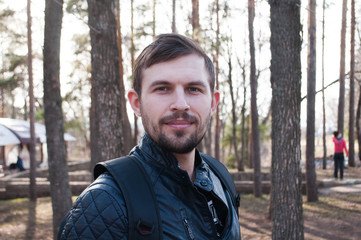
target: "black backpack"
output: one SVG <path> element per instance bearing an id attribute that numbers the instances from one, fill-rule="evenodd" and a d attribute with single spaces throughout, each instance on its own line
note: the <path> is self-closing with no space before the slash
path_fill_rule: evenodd
<path id="1" fill-rule="evenodd" d="M 139 240 L 148 239 L 162 239 L 162 228 L 158 206 L 153 187 L 152 186 L 149 177 L 141 163 L 136 159 L 131 156 L 127 156 L 98 163 L 94 169 L 94 179 L 95 179 L 105 172 L 109 172 L 113 177 L 123 194 L 128 213 L 129 233 L 129 239 L 131 240 L 135 239 Z M 240 197 L 236 192 L 235 186 L 232 178 L 225 166 L 215 159 L 205 154 L 201 154 L 202 158 L 205 160 L 212 170 L 219 178 L 222 183 L 229 193 L 231 197 L 233 205 L 238 212 Z M 65 217 L 59 229 L 63 229 L 66 217 Z M 147 202 L 143 200 L 147 198 Z"/>

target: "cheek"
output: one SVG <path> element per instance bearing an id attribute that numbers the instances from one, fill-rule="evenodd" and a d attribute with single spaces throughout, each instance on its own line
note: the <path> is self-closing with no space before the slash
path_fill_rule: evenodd
<path id="1" fill-rule="evenodd" d="M 204 100 L 202 101 L 194 101 L 194 104 L 192 104 L 193 110 L 199 114 L 200 115 L 204 116 L 208 116 L 211 112 L 211 101 Z"/>
<path id="2" fill-rule="evenodd" d="M 141 109 L 142 115 L 146 115 L 148 118 L 148 120 L 154 121 L 158 121 L 161 116 L 165 113 L 167 108 L 164 103 L 165 102 L 159 101 L 151 101 L 151 99 L 146 99 L 148 100 L 142 103 L 144 104 L 141 104 Z"/>

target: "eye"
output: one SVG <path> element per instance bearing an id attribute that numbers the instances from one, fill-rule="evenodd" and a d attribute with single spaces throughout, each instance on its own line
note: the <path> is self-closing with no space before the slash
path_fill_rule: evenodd
<path id="1" fill-rule="evenodd" d="M 189 87 L 188 90 L 189 92 L 194 93 L 201 93 L 202 91 L 200 88 L 196 87 Z"/>
<path id="2" fill-rule="evenodd" d="M 155 88 L 155 91 L 158 92 L 165 92 L 169 90 L 169 88 L 164 86 L 159 87 Z"/>

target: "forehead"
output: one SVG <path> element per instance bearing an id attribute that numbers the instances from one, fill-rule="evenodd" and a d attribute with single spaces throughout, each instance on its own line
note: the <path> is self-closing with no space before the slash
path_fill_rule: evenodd
<path id="1" fill-rule="evenodd" d="M 147 68 L 143 69 L 142 74 L 142 89 L 154 81 L 164 80 L 165 81 L 174 82 L 183 81 L 181 82 L 194 81 L 209 81 L 210 77 L 205 64 L 204 58 L 198 55 L 194 54 L 189 55 L 181 56 L 171 60 L 154 64 Z"/>

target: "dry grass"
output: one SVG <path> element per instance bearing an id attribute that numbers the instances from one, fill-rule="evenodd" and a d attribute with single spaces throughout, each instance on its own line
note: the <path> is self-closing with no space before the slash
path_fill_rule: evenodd
<path id="1" fill-rule="evenodd" d="M 305 239 L 324 239 L 341 240 L 360 239 L 361 233 L 360 223 L 361 215 L 361 200 L 360 193 L 349 193 L 345 194 L 335 193 L 327 196 L 320 196 L 319 201 L 314 203 L 307 203 L 305 197 L 303 206 L 304 216 Z M 268 214 L 269 197 L 267 194 L 260 199 L 256 199 L 251 195 L 244 195 L 241 200 L 240 216 L 242 236 L 242 239 L 271 239 L 272 226 L 271 221 L 267 218 Z"/>
<path id="2" fill-rule="evenodd" d="M 361 193 L 332 193 L 325 196 L 320 196 L 318 202 L 314 203 L 307 203 L 305 198 L 303 203 L 304 215 L 305 239 L 324 239 L 341 240 L 360 239 L 361 233 Z M 45 239 L 43 240 L 52 239 L 52 213 L 51 202 L 49 197 L 39 198 L 34 204 L 27 199 L 17 199 L 4 201 L 0 201 L 0 239 L 4 240 L 11 239 Z M 268 212 L 269 196 L 265 195 L 261 198 L 256 199 L 251 195 L 242 195 L 240 211 L 241 231 L 243 240 L 254 239 L 271 239 L 271 221 L 267 219 Z M 361 168 L 347 169 L 345 172 L 345 178 L 361 178 Z M 318 170 L 318 178 L 332 178 L 332 170 Z"/>
<path id="3" fill-rule="evenodd" d="M 27 199 L 16 199 L 12 200 L 0 201 L 0 239 L 6 240 L 15 239 L 53 239 L 52 234 L 52 211 L 50 197 L 40 198 L 35 202 L 37 203 L 32 202 Z"/>

